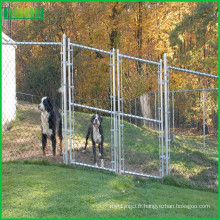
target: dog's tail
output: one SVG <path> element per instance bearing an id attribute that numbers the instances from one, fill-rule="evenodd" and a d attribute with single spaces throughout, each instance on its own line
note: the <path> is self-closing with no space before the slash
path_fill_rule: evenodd
<path id="1" fill-rule="evenodd" d="M 62 99 L 63 91 L 63 87 L 61 87 L 57 90 L 55 98 L 55 108 L 57 111 L 62 108 Z"/>

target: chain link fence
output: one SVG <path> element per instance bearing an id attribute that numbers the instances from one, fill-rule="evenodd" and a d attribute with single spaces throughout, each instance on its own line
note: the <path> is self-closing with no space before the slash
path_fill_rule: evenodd
<path id="1" fill-rule="evenodd" d="M 94 165 L 91 139 L 89 142 L 87 151 L 83 152 L 86 140 L 86 134 L 93 114 L 99 113 L 103 119 L 105 168 L 113 169 L 116 159 L 120 165 L 122 173 L 147 174 L 154 176 L 160 176 L 164 169 L 165 150 L 162 146 L 164 141 L 164 124 L 157 123 L 164 120 L 165 112 L 161 112 L 162 108 L 160 101 L 164 99 L 164 95 L 160 95 L 160 83 L 159 74 L 162 70 L 159 65 L 153 65 L 124 57 L 119 58 L 119 79 L 115 85 L 116 92 L 119 86 L 119 93 L 115 93 L 115 110 L 117 114 L 113 115 L 113 57 L 98 51 L 90 51 L 73 45 L 69 64 L 71 69 L 70 77 L 72 83 L 69 88 L 75 88 L 67 94 L 66 100 L 68 106 L 66 114 L 69 132 L 73 127 L 72 134 L 68 132 L 68 153 L 72 156 L 68 159 L 79 163 Z M 2 47 L 2 162 L 12 160 L 41 159 L 45 158 L 54 162 L 51 141 L 48 141 L 46 156 L 43 158 L 41 130 L 41 113 L 38 107 L 42 97 L 47 96 L 54 98 L 58 88 L 62 82 L 62 62 L 61 43 L 40 44 L 34 43 L 8 43 L 4 40 Z M 191 90 L 180 90 L 181 86 L 173 91 L 169 91 L 169 128 L 170 174 L 177 178 L 185 179 L 195 184 L 202 185 L 212 188 L 217 189 L 218 185 L 218 93 L 217 89 L 211 89 L 191 88 L 188 80 L 183 77 L 181 81 L 185 83 L 185 87 Z M 114 116 L 117 120 L 118 128 L 121 132 L 118 137 L 121 141 L 120 158 L 115 158 L 115 149 L 114 136 Z M 175 88 L 175 80 L 170 76 L 174 73 L 169 69 L 170 79 L 170 88 Z M 62 163 L 64 158 L 57 155 L 54 161 Z M 209 87 L 214 88 L 215 82 L 209 79 Z M 200 76 L 200 85 L 205 85 Z M 98 166 L 100 162 L 97 150 Z"/>
<path id="2" fill-rule="evenodd" d="M 121 98 L 122 100 L 120 108 L 124 115 L 122 115 L 122 142 L 123 168 L 126 173 L 132 173 L 135 175 L 147 175 L 153 177 L 163 177 L 164 171 L 163 149 L 161 127 L 161 98 L 162 89 L 160 92 L 160 73 L 162 76 L 162 65 L 161 63 L 127 56 L 118 54 L 121 59 L 117 61 L 120 63 L 121 81 Z M 149 92 L 150 91 L 156 91 L 154 92 Z"/>
<path id="3" fill-rule="evenodd" d="M 54 98 L 56 92 L 60 85 L 61 68 L 60 49 L 61 43 L 14 42 L 6 36 L 3 36 L 2 51 L 2 161 L 34 159 L 43 159 L 41 129 L 41 112 L 38 108 L 42 97 L 47 96 Z M 51 141 L 48 141 L 47 153 L 46 151 L 48 160 L 52 160 L 52 150 Z M 57 161 L 62 162 L 62 157 L 56 157 Z"/>
<path id="4" fill-rule="evenodd" d="M 66 145 L 68 149 L 68 161 L 73 164 L 97 168 L 101 167 L 102 156 L 98 149 L 98 144 L 96 144 L 96 153 L 97 167 L 94 159 L 92 137 L 95 139 L 99 136 L 93 132 L 93 133 L 89 135 L 88 144 L 85 151 L 86 138 L 88 130 L 91 126 L 92 121 L 91 120 L 94 114 L 99 114 L 102 118 L 102 125 L 104 140 L 103 144 L 104 164 L 103 168 L 112 171 L 114 167 L 113 150 L 113 124 L 112 88 L 112 52 L 106 51 L 71 43 L 69 38 L 68 40 L 68 52 L 67 50 L 68 58 L 68 73 L 67 82 L 62 84 L 67 88 L 68 93 L 65 101 L 65 96 L 63 100 L 67 103 L 67 111 L 64 115 L 67 119 L 67 126 L 68 128 Z"/>
<path id="5" fill-rule="evenodd" d="M 170 147 L 170 174 L 178 179 L 187 179 L 190 183 L 207 187 L 217 190 L 218 188 L 218 88 L 214 88 L 216 85 L 216 76 L 188 70 L 185 71 L 175 68 L 169 70 L 170 88 L 175 88 L 175 91 L 169 91 L 169 116 L 170 138 L 171 142 Z M 182 80 L 178 84 L 176 80 L 181 76 Z M 191 73 L 190 77 L 187 76 Z"/>
<path id="6" fill-rule="evenodd" d="M 217 189 L 218 185 L 218 111 L 218 90 L 199 90 L 170 92 L 170 118 L 171 158 L 170 170 L 172 175 L 180 178 L 184 178 L 193 183 L 198 184 Z"/>

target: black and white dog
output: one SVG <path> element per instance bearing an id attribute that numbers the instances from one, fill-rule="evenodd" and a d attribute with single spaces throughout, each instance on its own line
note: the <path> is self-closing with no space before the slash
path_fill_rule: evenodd
<path id="1" fill-rule="evenodd" d="M 92 116 L 91 121 L 89 125 L 86 137 L 86 142 L 85 147 L 83 151 L 84 153 L 85 151 L 88 143 L 88 139 L 91 134 L 92 145 L 93 143 L 93 148 L 94 162 L 95 166 L 97 166 L 96 151 L 96 144 L 98 144 L 99 154 L 99 155 L 101 158 L 101 167 L 104 167 L 104 163 L 103 148 L 103 143 L 104 141 L 103 130 L 101 125 L 102 121 L 102 117 L 98 114 L 96 114 Z"/>
<path id="2" fill-rule="evenodd" d="M 63 140 L 62 133 L 62 119 L 60 114 L 58 110 L 60 106 L 60 102 L 61 98 L 62 89 L 61 87 L 56 95 L 55 102 L 50 98 L 48 97 L 43 97 L 40 104 L 38 105 L 38 109 L 41 110 L 41 124 L 42 138 L 42 142 L 43 156 L 45 156 L 46 152 L 47 138 L 51 139 L 52 143 L 53 152 L 53 156 L 57 155 L 56 154 L 56 135 L 58 135 L 60 143 L 60 155 L 62 155 L 62 138 Z"/>

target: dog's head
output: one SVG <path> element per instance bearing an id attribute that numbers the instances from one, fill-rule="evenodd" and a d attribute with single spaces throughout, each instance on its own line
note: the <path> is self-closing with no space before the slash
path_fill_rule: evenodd
<path id="1" fill-rule="evenodd" d="M 50 112 L 53 108 L 53 106 L 52 99 L 51 99 L 48 97 L 43 97 L 40 104 L 38 105 L 38 109 L 42 111 L 45 111 Z"/>
<path id="2" fill-rule="evenodd" d="M 96 115 L 93 115 L 91 119 L 91 123 L 95 126 L 100 126 L 102 122 L 102 117 L 98 114 L 94 114 Z"/>

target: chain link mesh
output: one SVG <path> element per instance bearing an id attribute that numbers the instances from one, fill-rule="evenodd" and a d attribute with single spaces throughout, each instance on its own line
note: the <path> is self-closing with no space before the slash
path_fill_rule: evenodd
<path id="1" fill-rule="evenodd" d="M 71 48 L 72 52 L 72 59 L 73 67 L 72 65 L 74 91 L 73 96 L 73 102 L 87 107 L 80 107 L 74 106 L 74 111 L 72 116 L 74 119 L 74 138 L 73 149 L 71 150 L 73 161 L 87 165 L 94 165 L 93 144 L 92 145 L 91 135 L 95 139 L 98 134 L 93 133 L 89 135 L 88 144 L 86 150 L 84 150 L 86 141 L 86 137 L 88 129 L 91 125 L 91 119 L 94 114 L 99 114 L 102 118 L 102 124 L 104 140 L 103 146 L 104 158 L 104 168 L 113 168 L 112 131 L 112 116 L 111 114 L 92 109 L 86 108 L 88 107 L 111 111 L 112 111 L 111 89 L 112 85 L 112 68 L 111 64 L 113 59 L 111 55 L 74 46 Z M 96 153 L 97 165 L 101 166 L 101 153 L 98 149 L 98 144 L 96 144 Z"/>
<path id="2" fill-rule="evenodd" d="M 209 88 L 215 85 L 214 81 L 204 77 L 192 76 L 190 80 L 184 72 L 180 76 L 184 77 L 179 87 L 169 93 L 169 104 L 170 114 L 169 114 L 171 147 L 170 148 L 170 174 L 174 177 L 187 180 L 193 184 L 206 186 L 207 187 L 217 189 L 218 187 L 218 89 L 203 89 L 201 85 L 204 85 L 208 83 Z M 170 75 L 170 87 L 173 88 L 176 86 L 174 77 L 178 72 L 169 71 Z M 197 85 L 193 86 L 193 80 L 197 79 Z"/>
<path id="3" fill-rule="evenodd" d="M 159 99 L 158 94 L 159 66 L 128 59 L 122 59 L 122 92 L 123 99 L 122 108 L 124 113 L 145 118 L 146 119 L 140 119 L 133 117 L 124 117 L 123 137 L 124 151 L 124 170 L 126 171 L 155 176 L 160 176 L 159 168 L 159 138 L 158 140 L 159 132 L 159 124 L 148 119 L 154 119 L 159 120 L 159 104 L 158 106 Z M 154 91 L 156 92 L 149 92 Z"/>
<path id="4" fill-rule="evenodd" d="M 42 158 L 41 121 L 41 113 L 38 107 L 42 97 L 47 96 L 54 98 L 56 92 L 60 84 L 60 46 L 42 45 L 31 45 L 27 44 L 12 45 L 3 43 L 2 48 L 2 161 L 16 160 L 35 159 Z M 51 141 L 48 141 L 47 154 L 47 159 L 52 160 L 52 150 Z M 62 162 L 62 157 L 57 157 L 56 160 Z"/>

